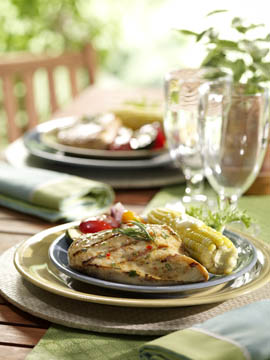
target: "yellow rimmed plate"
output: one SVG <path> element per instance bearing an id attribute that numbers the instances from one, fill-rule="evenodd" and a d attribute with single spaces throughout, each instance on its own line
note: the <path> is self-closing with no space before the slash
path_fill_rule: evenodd
<path id="1" fill-rule="evenodd" d="M 30 238 L 21 244 L 15 252 L 14 263 L 16 268 L 22 276 L 33 284 L 52 293 L 65 297 L 83 301 L 110 305 L 130 307 L 169 307 L 199 305 L 224 301 L 233 298 L 249 293 L 263 286 L 266 282 L 270 280 L 270 255 L 269 246 L 259 240 L 245 235 L 241 235 L 253 243 L 257 250 L 257 254 L 258 258 L 256 264 L 252 269 L 236 279 L 223 284 L 200 290 L 193 293 L 188 293 L 183 292 L 171 294 L 160 294 L 159 296 L 141 293 L 137 294 L 109 289 L 82 283 L 73 279 L 58 271 L 49 259 L 48 251 L 52 243 L 69 227 L 78 223 L 70 223 L 57 226 L 41 232 Z"/>

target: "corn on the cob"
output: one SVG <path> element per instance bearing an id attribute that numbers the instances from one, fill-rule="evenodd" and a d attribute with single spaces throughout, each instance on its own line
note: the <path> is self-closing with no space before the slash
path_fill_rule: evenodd
<path id="1" fill-rule="evenodd" d="M 150 211 L 147 215 L 147 219 L 149 223 L 162 224 L 166 223 L 168 225 L 179 235 L 187 252 L 195 259 L 205 266 L 209 272 L 216 274 L 230 274 L 236 265 L 238 255 L 237 250 L 232 242 L 227 237 L 206 225 L 201 221 L 185 214 L 165 208 L 157 208 Z"/>

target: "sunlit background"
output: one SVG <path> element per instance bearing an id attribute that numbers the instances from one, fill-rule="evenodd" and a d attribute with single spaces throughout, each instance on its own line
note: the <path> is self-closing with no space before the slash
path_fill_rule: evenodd
<path id="1" fill-rule="evenodd" d="M 200 44 L 196 44 L 192 38 L 184 37 L 176 29 L 187 29 L 195 31 L 201 31 L 212 24 L 222 29 L 225 33 L 229 31 L 228 17 L 236 16 L 243 17 L 254 23 L 262 22 L 269 28 L 270 18 L 267 0 L 246 1 L 242 0 L 229 0 L 225 1 L 209 0 L 190 0 L 186 1 L 174 0 L 52 0 L 48 1 L 40 0 L 0 0 L 0 49 L 1 55 L 11 52 L 28 51 L 39 53 L 46 51 L 59 53 L 67 49 L 79 49 L 86 41 L 91 41 L 97 50 L 99 62 L 97 85 L 108 87 L 121 85 L 142 86 L 162 86 L 164 74 L 171 69 L 183 67 L 199 67 L 204 55 L 204 47 Z M 38 81 L 38 104 L 40 112 L 45 120 L 49 117 L 49 112 L 45 110 L 47 106 L 46 97 L 40 90 L 42 86 L 42 73 Z M 58 76 L 61 80 L 61 104 L 67 102 L 70 96 L 68 89 L 63 86 L 65 75 L 60 72 Z M 228 9 L 230 14 L 219 14 L 209 18 L 205 14 L 218 9 Z M 23 96 L 23 90 L 18 86 L 17 92 Z M 19 121 L 23 122 L 24 114 L 22 110 Z"/>

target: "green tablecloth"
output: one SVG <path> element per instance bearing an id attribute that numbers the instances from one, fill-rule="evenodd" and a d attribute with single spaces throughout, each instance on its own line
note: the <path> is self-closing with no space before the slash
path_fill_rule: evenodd
<path id="1" fill-rule="evenodd" d="M 86 359 L 101 360 L 134 360 L 139 358 L 139 348 L 154 337 L 149 338 L 136 336 L 110 335 L 100 334 L 71 329 L 59 326 L 51 326 L 45 335 L 38 344 L 28 356 L 26 360 L 52 360 L 71 359 L 82 360 Z M 250 215 L 256 220 L 260 228 L 260 233 L 259 237 L 263 240 L 270 243 L 270 196 L 245 196 L 240 199 L 239 207 L 247 210 Z M 174 186 L 162 190 L 155 196 L 148 206 L 148 208 L 164 205 L 167 202 L 178 200 L 183 192 L 183 187 Z"/>

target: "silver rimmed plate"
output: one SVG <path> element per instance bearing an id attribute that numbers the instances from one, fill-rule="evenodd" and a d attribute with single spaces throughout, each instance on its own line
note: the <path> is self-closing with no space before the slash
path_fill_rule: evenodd
<path id="1" fill-rule="evenodd" d="M 85 283 L 109 289 L 118 290 L 141 293 L 164 294 L 172 293 L 189 292 L 203 290 L 215 286 L 223 284 L 236 279 L 252 269 L 256 263 L 257 259 L 257 253 L 253 244 L 246 238 L 230 231 L 226 231 L 226 236 L 228 236 L 237 248 L 238 254 L 238 259 L 237 266 L 231 274 L 227 275 L 218 275 L 210 274 L 209 280 L 205 282 L 180 285 L 165 285 L 160 286 L 136 285 L 113 282 L 92 277 L 81 273 L 71 268 L 68 263 L 68 248 L 70 243 L 67 237 L 63 234 L 56 239 L 51 245 L 49 249 L 49 258 L 57 268 L 60 271 L 73 279 L 81 281 Z"/>

